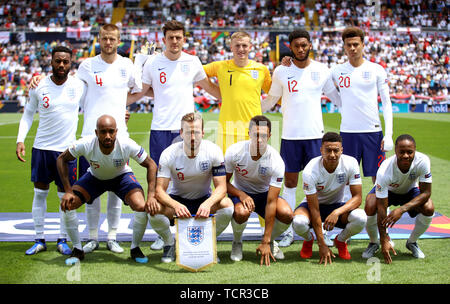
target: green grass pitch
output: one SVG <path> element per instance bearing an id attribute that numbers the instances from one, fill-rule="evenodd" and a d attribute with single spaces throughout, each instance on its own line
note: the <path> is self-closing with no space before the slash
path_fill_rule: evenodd
<path id="1" fill-rule="evenodd" d="M 149 257 L 149 263 L 144 265 L 137 264 L 129 258 L 129 241 L 122 244 L 125 249 L 124 254 L 114 254 L 108 251 L 102 242 L 99 250 L 86 256 L 79 269 L 75 269 L 64 264 L 65 257 L 56 252 L 56 245 L 48 242 L 48 251 L 34 256 L 25 256 L 24 252 L 32 244 L 21 242 L 0 242 L 0 284 L 7 284 L 82 284 L 95 283 L 138 284 L 142 283 L 153 284 L 175 283 L 180 284 L 233 284 L 252 283 L 301 284 L 344 283 L 357 284 L 400 283 L 415 284 L 450 283 L 448 255 L 450 243 L 448 239 L 419 240 L 421 247 L 427 256 L 425 260 L 415 260 L 405 246 L 406 240 L 396 240 L 397 255 L 393 259 L 393 265 L 384 264 L 382 255 L 378 253 L 381 264 L 369 264 L 360 257 L 368 242 L 352 240 L 349 249 L 352 256 L 352 261 L 343 261 L 338 258 L 334 259 L 333 264 L 326 267 L 318 264 L 318 248 L 315 243 L 313 259 L 303 260 L 299 257 L 300 245 L 298 241 L 288 248 L 283 248 L 286 259 L 272 263 L 270 267 L 260 267 L 255 252 L 258 242 L 244 242 L 244 260 L 236 264 L 229 259 L 232 242 L 218 242 L 218 255 L 222 262 L 199 273 L 191 273 L 180 268 L 173 263 L 167 264 L 160 263 L 161 251 L 150 251 L 149 243 L 145 242 L 140 246 Z M 432 197 L 437 211 L 450 217 L 450 192 L 449 188 L 450 174 L 450 114 L 394 114 L 394 138 L 403 133 L 408 133 L 414 136 L 417 142 L 417 150 L 430 155 L 433 177 Z M 20 114 L 2 114 L 0 118 L 0 164 L 0 212 L 31 212 L 33 189 L 30 179 L 31 148 L 38 123 L 37 116 L 26 140 L 26 163 L 20 163 L 15 157 L 15 145 Z M 129 124 L 129 131 L 133 139 L 147 149 L 152 114 L 132 114 Z M 280 114 L 267 114 L 272 120 L 274 124 L 271 143 L 277 150 L 279 145 L 282 118 Z M 205 114 L 205 138 L 213 140 L 218 114 Z M 339 131 L 340 114 L 324 114 L 325 131 Z M 47 212 L 58 212 L 58 203 L 55 188 L 52 184 L 48 199 Z M 131 162 L 134 171 L 139 180 L 145 181 L 144 169 Z M 363 192 L 367 193 L 371 187 L 371 179 L 363 177 Z M 302 187 L 298 187 L 297 202 L 303 199 Z M 81 134 L 82 116 L 80 116 L 78 134 Z M 102 198 L 102 212 L 105 212 L 106 204 Z M 129 208 L 124 206 L 123 212 L 132 212 Z M 375 269 L 380 276 L 373 276 Z M 78 212 L 85 212 L 83 207 Z M 387 156 L 393 155 L 392 150 Z"/>

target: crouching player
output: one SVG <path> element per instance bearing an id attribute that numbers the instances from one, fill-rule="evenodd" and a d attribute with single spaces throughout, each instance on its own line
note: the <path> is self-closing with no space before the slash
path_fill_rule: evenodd
<path id="1" fill-rule="evenodd" d="M 227 191 L 234 204 L 234 212 L 231 222 L 233 230 L 234 240 L 232 244 L 231 260 L 236 261 L 242 260 L 242 235 L 249 217 L 253 211 L 265 219 L 265 232 L 257 251 L 261 255 L 261 264 L 270 265 L 270 257 L 274 260 L 284 258 L 282 251 L 277 247 L 274 239 L 283 233 L 292 221 L 293 213 L 287 201 L 279 196 L 283 179 L 285 166 L 281 157 L 277 151 L 268 144 L 271 134 L 271 121 L 261 114 L 252 118 L 249 125 L 249 134 L 250 140 L 238 142 L 230 146 L 225 153 L 225 163 L 227 175 Z M 233 175 L 235 180 L 230 182 Z"/>
<path id="2" fill-rule="evenodd" d="M 342 232 L 333 240 L 338 249 L 339 257 L 346 260 L 352 259 L 348 251 L 346 241 L 352 236 L 361 232 L 365 225 L 367 220 L 364 210 L 359 209 L 362 199 L 362 184 L 359 167 L 355 158 L 343 154 L 342 139 L 338 133 L 328 132 L 323 136 L 320 150 L 322 155 L 312 159 L 307 165 L 302 174 L 306 199 L 295 209 L 293 224 L 294 231 L 305 239 L 299 255 L 303 258 L 311 258 L 314 239 L 309 226 L 313 227 L 319 246 L 319 264 L 331 262 L 334 256 L 331 250 L 325 243 L 322 231 L 322 220 L 326 231 L 331 231 L 334 227 L 343 228 Z M 352 197 L 347 201 L 343 203 L 344 189 L 348 183 L 350 187 Z"/>
<path id="3" fill-rule="evenodd" d="M 363 254 L 363 258 L 370 258 L 379 248 L 377 237 L 376 223 L 378 223 L 382 251 L 386 263 L 393 263 L 390 254 L 391 249 L 396 256 L 396 253 L 385 230 L 393 226 L 401 217 L 403 213 L 408 212 L 411 217 L 415 217 L 415 226 L 406 244 L 406 248 L 411 251 L 415 258 L 424 258 L 425 256 L 417 244 L 417 240 L 430 226 L 434 213 L 434 205 L 430 198 L 431 194 L 432 177 L 430 169 L 430 161 L 428 156 L 416 151 L 416 144 L 414 138 L 407 134 L 397 137 L 395 144 L 395 154 L 383 162 L 377 172 L 376 185 L 367 196 L 365 209 L 369 220 L 366 228 L 371 239 L 370 244 Z M 401 206 L 387 214 L 387 207 L 392 205 Z"/>
<path id="4" fill-rule="evenodd" d="M 148 210 L 148 206 L 155 200 L 156 164 L 139 145 L 127 137 L 116 137 L 117 131 L 115 119 L 107 114 L 98 118 L 95 132 L 97 136 L 87 136 L 77 141 L 57 158 L 58 171 L 60 175 L 66 192 L 61 201 L 61 209 L 65 211 L 74 210 L 86 203 L 90 203 L 106 191 L 112 191 L 135 211 L 141 211 Z M 69 212 L 64 214 L 63 219 L 66 225 L 67 232 L 73 244 L 72 256 L 66 260 L 66 265 L 72 265 L 84 259 L 84 252 L 82 248 L 78 228 L 78 218 Z M 87 172 L 71 187 L 68 176 L 68 162 L 83 155 L 91 164 Z M 145 201 L 143 190 L 127 163 L 131 157 L 147 170 L 147 178 L 148 186 L 147 201 Z"/>
<path id="5" fill-rule="evenodd" d="M 170 222 L 175 216 L 181 218 L 189 218 L 193 214 L 198 218 L 206 218 L 215 213 L 216 221 L 216 236 L 220 235 L 229 225 L 233 210 L 231 199 L 226 197 L 226 184 L 224 160 L 222 150 L 215 144 L 207 140 L 203 140 L 204 133 L 203 126 L 203 119 L 199 113 L 188 113 L 182 117 L 180 135 L 183 141 L 172 144 L 162 152 L 159 163 L 156 190 L 157 202 L 150 207 L 150 224 L 164 242 L 162 262 L 169 263 L 175 261 L 175 241 L 170 229 Z M 168 190 L 170 179 L 174 185 Z M 214 185 L 214 190 L 211 191 L 211 181 Z"/>

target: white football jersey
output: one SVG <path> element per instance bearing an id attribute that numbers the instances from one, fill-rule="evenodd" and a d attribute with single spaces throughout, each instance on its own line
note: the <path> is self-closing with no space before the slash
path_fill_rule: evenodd
<path id="1" fill-rule="evenodd" d="M 342 154 L 337 167 L 333 173 L 330 173 L 324 168 L 322 156 L 315 157 L 309 162 L 302 173 L 303 181 L 303 190 L 306 195 L 312 195 L 317 193 L 319 204 L 329 205 L 338 202 L 343 202 L 344 194 L 344 189 L 346 185 L 358 185 L 362 184 L 359 166 L 357 160 L 350 156 Z"/>
<path id="2" fill-rule="evenodd" d="M 378 101 L 378 93 L 384 86 L 388 86 L 388 80 L 386 72 L 381 65 L 365 60 L 363 64 L 355 68 L 348 62 L 333 67 L 331 71 L 333 80 L 339 89 L 342 102 L 340 131 L 354 133 L 377 132 L 382 130 L 379 114 Z"/>
<path id="3" fill-rule="evenodd" d="M 268 95 L 277 96 L 282 96 L 281 111 L 283 115 L 283 119 L 282 138 L 290 140 L 301 140 L 322 138 L 324 131 L 322 115 L 321 101 L 322 91 L 326 94 L 335 90 L 330 71 L 326 65 L 313 60 L 306 68 L 301 69 L 293 64 L 288 67 L 280 65 L 274 71 L 272 78 L 272 84 Z"/>
<path id="4" fill-rule="evenodd" d="M 179 142 L 171 145 L 163 151 L 160 158 L 157 177 L 170 178 L 173 183 L 170 194 L 176 195 L 188 199 L 195 199 L 203 197 L 211 193 L 211 183 L 213 175 L 213 168 L 217 168 L 224 165 L 223 151 L 217 145 L 207 140 L 203 140 L 200 144 L 199 151 L 196 157 L 191 159 L 186 154 L 183 149 L 184 142 Z"/>
<path id="5" fill-rule="evenodd" d="M 281 188 L 284 175 L 285 165 L 279 153 L 272 147 L 269 144 L 266 151 L 259 160 L 255 161 L 251 158 L 250 149 L 250 140 L 246 141 L 241 141 L 232 145 L 226 150 L 225 157 L 225 167 L 227 173 L 233 173 L 234 179 L 233 177 L 232 185 L 238 189 L 250 194 L 255 194 L 267 192 L 270 186 Z"/>
<path id="6" fill-rule="evenodd" d="M 132 170 L 128 164 L 130 157 L 140 164 L 146 159 L 147 154 L 143 148 L 127 136 L 122 137 L 118 136 L 116 138 L 114 150 L 108 155 L 103 154 L 99 146 L 98 137 L 91 135 L 82 138 L 76 141 L 70 146 L 69 151 L 71 155 L 77 158 L 84 156 L 91 166 L 87 170 L 95 177 L 101 180 L 107 180 L 112 179 L 120 175 L 128 172 L 132 172 Z"/>
<path id="7" fill-rule="evenodd" d="M 154 92 L 154 100 L 153 117 L 151 126 L 151 130 L 177 130 L 181 129 L 181 118 L 186 114 L 194 111 L 194 106 L 193 87 L 195 83 L 207 77 L 204 71 L 201 63 L 197 56 L 192 56 L 182 51 L 180 58 L 173 61 L 169 59 L 162 53 L 149 57 L 145 63 L 142 74 L 142 82 L 151 86 Z"/>
<path id="8" fill-rule="evenodd" d="M 94 57 L 85 59 L 80 65 L 77 72 L 77 77 L 84 81 L 87 85 L 87 93 L 84 108 L 84 123 L 82 133 L 82 137 L 95 134 L 96 124 L 98 118 L 103 115 L 107 114 L 115 118 L 118 130 L 118 135 L 124 136 L 128 136 L 127 127 L 125 121 L 127 94 L 129 89 L 142 90 L 142 84 L 140 75 L 136 70 L 131 60 L 122 56 L 118 55 L 117 59 L 111 64 L 105 62 L 100 55 Z"/>
<path id="9" fill-rule="evenodd" d="M 31 126 L 36 109 L 39 113 L 39 123 L 33 147 L 38 149 L 63 152 L 76 138 L 76 134 L 79 108 L 86 92 L 86 85 L 80 80 L 70 75 L 63 85 L 57 85 L 51 80 L 50 75 L 41 80 L 37 88 L 30 90 L 29 94 L 30 98 L 28 103 L 26 104 L 19 128 L 17 142 L 23 142 Z"/>
<path id="10" fill-rule="evenodd" d="M 376 181 L 376 198 L 384 198 L 388 197 L 388 191 L 398 194 L 405 194 L 414 187 L 418 187 L 418 182 L 432 183 L 432 177 L 429 157 L 422 153 L 416 151 L 414 159 L 408 172 L 403 174 L 398 167 L 396 154 L 383 161 L 383 162 L 377 172 Z"/>

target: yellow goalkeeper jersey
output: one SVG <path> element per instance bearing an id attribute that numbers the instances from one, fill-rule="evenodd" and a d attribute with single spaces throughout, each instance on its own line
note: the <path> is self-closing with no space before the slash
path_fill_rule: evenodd
<path id="1" fill-rule="evenodd" d="M 208 77 L 217 77 L 221 93 L 222 101 L 219 117 L 219 122 L 220 126 L 218 143 L 222 148 L 224 152 L 228 146 L 236 141 L 236 139 L 231 142 L 224 145 L 219 142 L 223 136 L 246 139 L 248 138 L 248 126 L 250 119 L 254 116 L 262 114 L 261 109 L 261 89 L 268 94 L 271 84 L 271 77 L 268 68 L 264 65 L 249 59 L 248 66 L 242 67 L 238 67 L 231 58 L 231 60 L 219 61 L 204 65 L 204 69 Z"/>

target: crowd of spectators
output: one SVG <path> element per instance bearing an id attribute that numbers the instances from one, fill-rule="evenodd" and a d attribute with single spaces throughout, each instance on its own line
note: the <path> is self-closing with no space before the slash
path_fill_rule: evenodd
<path id="1" fill-rule="evenodd" d="M 276 0 L 151 0 L 144 7 L 139 8 L 140 0 L 114 1 L 70 0 L 40 0 L 36 1 L 26 0 L 6 0 L 0 2 L 0 27 L 12 29 L 31 29 L 36 26 L 55 27 L 73 26 L 82 21 L 82 25 L 95 27 L 111 21 L 113 7 L 120 6 L 125 6 L 127 11 L 121 23 L 124 26 L 159 26 L 169 19 L 176 19 L 185 23 L 187 27 L 235 27 L 284 28 L 304 26 L 307 20 L 313 20 L 312 25 L 323 27 L 338 26 L 366 26 L 388 28 L 419 26 L 424 27 L 432 27 L 440 29 L 449 29 L 448 17 L 449 1 L 403 0 L 380 0 L 380 10 L 375 12 L 373 5 L 368 5 L 365 0 L 344 1 L 330 0 L 302 0 L 298 1 Z M 68 11 L 75 2 L 80 3 L 79 21 L 66 18 Z M 110 3 L 105 5 L 97 3 Z M 371 17 L 372 12 L 376 15 Z M 366 1 L 371 3 L 375 1 Z"/>
<path id="2" fill-rule="evenodd" d="M 209 37 L 200 37 L 193 32 L 192 26 L 204 25 L 219 26 L 233 26 L 237 20 L 245 19 L 245 26 L 257 26 L 267 19 L 268 26 L 285 25 L 301 26 L 310 9 L 318 13 L 318 21 L 321 26 L 320 30 L 311 31 L 315 60 L 326 63 L 330 68 L 347 60 L 344 54 L 340 32 L 322 30 L 331 26 L 361 25 L 366 31 L 365 52 L 367 59 L 380 64 L 385 68 L 389 76 L 391 94 L 396 96 L 415 95 L 419 100 L 423 97 L 443 97 L 435 100 L 446 101 L 450 87 L 450 75 L 448 71 L 450 58 L 450 35 L 444 31 L 422 31 L 418 33 L 399 33 L 395 31 L 395 26 L 430 26 L 440 28 L 447 28 L 448 8 L 444 2 L 412 0 L 406 1 L 382 0 L 381 14 L 384 25 L 390 27 L 389 31 L 371 30 L 366 19 L 364 1 L 355 1 L 350 5 L 343 2 L 322 0 L 312 1 L 300 1 L 298 6 L 293 6 L 291 1 L 269 0 L 264 1 L 244 0 L 166 1 L 152 0 L 144 10 L 134 9 L 129 10 L 122 23 L 123 27 L 133 25 L 128 21 L 133 19 L 136 25 L 141 21 L 148 25 L 156 25 L 171 17 L 185 22 L 191 31 L 185 46 L 186 52 L 198 56 L 204 65 L 212 61 L 232 59 L 232 54 L 227 39 L 215 41 Z M 89 52 L 89 42 L 82 42 L 72 45 L 68 41 L 58 42 L 26 41 L 19 44 L 13 43 L 0 45 L 0 101 L 18 100 L 24 104 L 27 84 L 34 74 L 47 74 L 50 70 L 51 49 L 54 45 L 65 44 L 74 50 L 75 63 L 73 69 L 74 74 L 79 63 Z M 65 16 L 64 1 L 39 1 L 17 0 L 0 2 L 0 18 L 4 27 L 7 22 L 30 27 L 30 23 L 59 26 L 68 26 Z M 262 36 L 254 42 L 254 48 L 249 57 L 266 65 L 272 73 L 277 63 L 273 60 L 274 43 L 266 36 Z M 111 11 L 93 6 L 84 10 L 81 19 L 92 25 L 110 22 Z M 195 92 L 199 108 L 211 111 L 218 111 L 214 101 L 200 90 Z M 139 1 L 127 1 L 126 5 L 137 8 Z M 145 104 L 139 107 L 139 111 L 150 111 L 151 107 Z M 136 51 L 144 41 L 140 39 L 136 46 Z M 140 19 L 132 15 L 143 14 Z"/>

